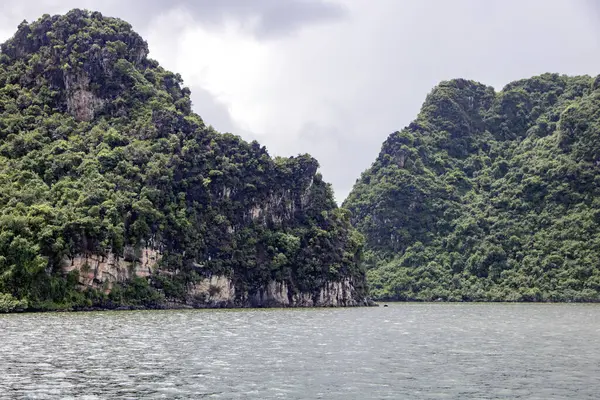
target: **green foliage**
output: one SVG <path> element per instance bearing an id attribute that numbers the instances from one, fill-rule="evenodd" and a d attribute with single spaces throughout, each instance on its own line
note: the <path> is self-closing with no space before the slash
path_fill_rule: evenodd
<path id="1" fill-rule="evenodd" d="M 10 294 L 6 293 L 0 293 L 0 313 L 4 313 L 13 311 L 17 310 L 21 310 L 27 307 L 27 300 L 19 300 L 15 298 Z"/>
<path id="2" fill-rule="evenodd" d="M 344 205 L 353 213 L 353 222 L 366 237 L 368 274 L 372 295 L 379 299 L 475 301 L 600 301 L 600 200 L 599 162 L 600 158 L 600 105 L 597 79 L 547 74 L 511 83 L 498 93 L 478 83 L 460 80 L 441 83 L 427 98 L 418 118 L 401 132 L 392 133 L 383 145 L 381 153 L 370 169 L 363 173 Z"/>
<path id="3" fill-rule="evenodd" d="M 274 278 L 288 282 L 292 290 L 316 291 L 321 283 L 353 276 L 359 284 L 366 278 L 361 266 L 362 242 L 350 224 L 349 215 L 336 207 L 330 187 L 317 172 L 318 162 L 308 155 L 273 159 L 258 142 L 247 143 L 235 135 L 216 132 L 191 111 L 190 90 L 183 87 L 181 77 L 161 68 L 156 61 L 147 58 L 147 45 L 128 23 L 93 12 L 74 10 L 63 16 L 45 16 L 30 24 L 22 23 L 13 38 L 1 45 L 0 66 L 0 292 L 20 301 L 26 298 L 31 309 L 62 309 L 106 306 L 157 307 L 167 299 L 183 300 L 191 283 L 215 273 L 230 276 L 238 286 L 255 290 Z M 137 256 L 129 249 L 154 248 L 162 253 L 160 271 L 147 280 L 138 279 L 115 286 L 109 295 L 100 289 L 81 293 L 79 275 L 65 275 L 63 265 L 78 254 L 114 255 L 133 262 Z M 81 272 L 94 275 L 87 266 Z"/>

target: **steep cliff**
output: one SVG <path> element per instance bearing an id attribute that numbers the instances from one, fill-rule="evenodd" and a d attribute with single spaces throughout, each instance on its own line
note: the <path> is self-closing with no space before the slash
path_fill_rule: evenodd
<path id="1" fill-rule="evenodd" d="M 427 97 L 417 118 L 404 129 L 389 136 L 372 166 L 360 177 L 344 205 L 352 211 L 354 223 L 366 237 L 366 259 L 370 286 L 375 297 L 405 300 L 504 301 L 600 301 L 600 295 L 600 129 L 600 78 L 563 76 L 555 74 L 547 74 L 508 84 L 501 92 L 476 82 L 459 79 L 440 83 Z"/>
<path id="2" fill-rule="evenodd" d="M 163 69 L 148 57 L 147 43 L 125 22 L 93 12 L 74 10 L 63 16 L 45 16 L 30 24 L 23 22 L 15 35 L 0 48 L 0 293 L 20 308 L 45 309 L 89 307 L 161 307 L 168 303 L 193 306 L 246 306 L 357 305 L 366 302 L 365 273 L 361 266 L 363 238 L 350 224 L 348 211 L 336 207 L 330 186 L 321 179 L 317 161 L 308 155 L 288 158 L 272 158 L 258 142 L 247 143 L 237 136 L 216 132 L 191 111 L 190 90 L 182 86 L 181 77 Z"/>

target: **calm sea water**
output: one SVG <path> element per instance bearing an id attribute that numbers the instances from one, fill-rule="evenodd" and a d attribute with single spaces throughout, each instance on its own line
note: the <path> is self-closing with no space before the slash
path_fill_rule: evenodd
<path id="1" fill-rule="evenodd" d="M 0 315 L 0 398 L 21 399 L 135 399 L 139 398 L 286 399 L 600 399 L 600 305 L 392 304 L 387 308 L 263 310 L 152 311 Z"/>

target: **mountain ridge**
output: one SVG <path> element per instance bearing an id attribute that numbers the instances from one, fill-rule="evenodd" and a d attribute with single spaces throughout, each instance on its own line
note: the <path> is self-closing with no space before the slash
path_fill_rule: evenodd
<path id="1" fill-rule="evenodd" d="M 77 8 L 64 15 L 45 15 L 35 22 L 20 24 L 16 34 L 0 47 L 0 251 L 0 297 L 5 309 L 24 308 L 32 310 L 131 307 L 178 307 L 360 305 L 368 303 L 364 272 L 361 266 L 362 238 L 350 225 L 348 212 L 336 206 L 331 186 L 322 180 L 316 160 L 307 154 L 286 158 L 272 158 L 258 142 L 247 143 L 235 135 L 218 133 L 191 110 L 190 89 L 183 87 L 181 76 L 162 69 L 157 62 L 148 58 L 148 44 L 124 21 Z"/>
<path id="2" fill-rule="evenodd" d="M 366 238 L 366 260 L 373 297 L 380 299 L 474 301 L 599 301 L 600 270 L 595 260 L 599 259 L 600 229 L 596 216 L 599 211 L 598 150 L 598 79 L 587 76 L 568 76 L 549 73 L 510 83 L 498 92 L 486 85 L 462 79 L 442 82 L 428 94 L 417 118 L 403 130 L 392 133 L 384 143 L 377 159 L 360 177 L 343 205 L 353 213 L 353 222 Z"/>

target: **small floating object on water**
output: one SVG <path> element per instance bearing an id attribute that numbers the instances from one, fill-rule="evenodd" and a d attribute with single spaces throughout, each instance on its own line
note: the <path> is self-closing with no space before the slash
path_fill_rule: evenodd
<path id="1" fill-rule="evenodd" d="M 388 305 L 386 304 L 384 304 L 384 307 L 388 307 Z"/>

